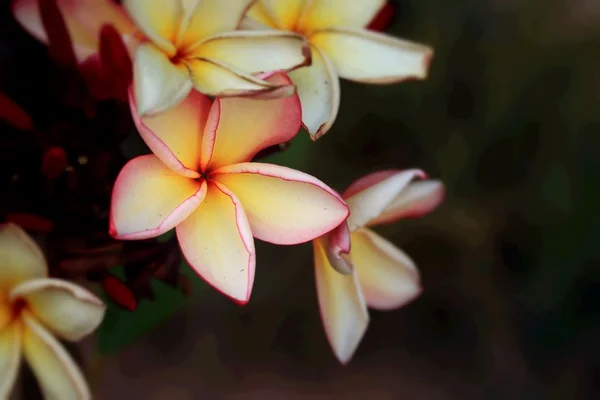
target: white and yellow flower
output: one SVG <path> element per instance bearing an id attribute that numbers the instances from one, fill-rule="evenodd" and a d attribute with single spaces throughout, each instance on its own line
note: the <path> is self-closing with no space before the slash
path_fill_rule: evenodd
<path id="1" fill-rule="evenodd" d="M 77 341 L 95 330 L 102 320 L 105 312 L 105 304 L 86 289 L 63 280 L 49 278 L 46 262 L 41 250 L 33 240 L 18 226 L 11 224 L 2 224 L 0 228 L 0 399 L 8 398 L 16 380 L 23 355 L 37 378 L 44 396 L 50 399 L 91 399 L 90 391 L 82 373 L 74 361 L 55 337 L 69 341 Z"/>
<path id="2" fill-rule="evenodd" d="M 312 66 L 290 72 L 290 76 L 296 85 L 302 104 L 303 124 L 313 139 L 316 140 L 330 129 L 338 113 L 340 97 L 339 77 L 358 82 L 377 84 L 387 84 L 399 82 L 409 79 L 426 79 L 433 51 L 430 47 L 364 29 L 385 4 L 387 0 L 258 0 L 250 10 L 241 26 L 259 30 L 272 29 L 299 33 L 309 40 L 312 57 Z"/>
<path id="3" fill-rule="evenodd" d="M 303 37 L 294 33 L 278 32 L 236 31 L 243 16 L 254 0 L 125 0 L 124 4 L 131 17 L 149 41 L 136 48 L 134 66 L 134 90 L 138 114 L 149 115 L 162 112 L 173 107 L 183 100 L 193 88 L 207 95 L 220 97 L 258 95 L 265 97 L 283 97 L 296 93 L 293 84 L 277 85 L 261 79 L 255 75 L 263 72 L 286 71 L 310 64 L 310 51 Z"/>
<path id="4" fill-rule="evenodd" d="M 422 178 L 426 175 L 420 170 L 382 171 L 365 176 L 353 183 L 342 195 L 352 211 L 346 222 L 327 234 L 313 241 L 316 283 L 320 309 L 327 337 L 336 356 L 342 363 L 348 363 L 365 333 L 369 320 L 367 307 L 383 310 L 399 308 L 416 298 L 421 292 L 419 273 L 413 261 L 403 251 L 367 227 L 393 222 L 405 218 L 421 216 L 432 211 L 443 201 L 444 185 L 436 179 L 412 182 L 414 178 Z"/>

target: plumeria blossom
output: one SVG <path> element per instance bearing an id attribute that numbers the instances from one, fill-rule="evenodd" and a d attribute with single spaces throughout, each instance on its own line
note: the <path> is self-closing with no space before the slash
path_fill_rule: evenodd
<path id="1" fill-rule="evenodd" d="M 100 32 L 104 24 L 112 24 L 117 31 L 123 35 L 127 42 L 133 43 L 135 27 L 122 7 L 111 0 L 55 0 L 63 17 L 72 42 L 76 58 L 79 63 L 94 60 L 98 54 L 100 43 Z M 13 14 L 22 27 L 38 40 L 48 44 L 48 35 L 42 22 L 39 5 L 39 0 L 13 0 Z"/>
<path id="2" fill-rule="evenodd" d="M 367 227 L 392 222 L 405 218 L 421 216 L 432 211 L 443 201 L 444 187 L 441 182 L 434 180 L 412 181 L 416 178 L 424 178 L 425 174 L 419 170 L 394 171 L 390 170 L 373 173 L 354 182 L 342 195 L 350 208 L 350 215 L 346 222 L 327 234 L 313 241 L 316 283 L 320 310 L 327 337 L 336 356 L 343 363 L 348 363 L 365 333 L 369 320 L 367 307 L 382 310 L 399 308 L 416 298 L 421 292 L 419 273 L 413 261 L 402 251 Z"/>
<path id="3" fill-rule="evenodd" d="M 77 341 L 95 330 L 102 320 L 105 312 L 105 306 L 103 302 L 87 290 L 77 285 L 58 279 L 48 278 L 48 270 L 42 251 L 32 239 L 19 227 L 11 223 L 0 225 L 0 399 L 8 398 L 16 380 L 23 355 L 35 374 L 45 397 L 51 399 L 91 399 L 90 391 L 82 373 L 74 361 L 55 337 L 69 341 Z"/>
<path id="4" fill-rule="evenodd" d="M 193 91 L 176 107 L 155 116 L 140 116 L 130 89 L 130 104 L 135 123 L 143 139 L 154 154 L 137 157 L 126 164 L 118 176 L 114 186 L 111 205 L 110 232 L 117 239 L 141 239 L 155 237 L 175 227 L 182 253 L 196 272 L 215 288 L 242 304 L 249 300 L 255 273 L 255 251 L 253 237 L 276 244 L 288 245 L 309 241 L 338 226 L 349 214 L 347 206 L 338 194 L 316 178 L 296 170 L 274 165 L 249 161 L 261 149 L 288 141 L 296 135 L 301 125 L 301 109 L 297 94 L 277 99 L 217 98 L 213 103 L 203 94 Z M 281 73 L 265 79 L 272 85 L 290 85 L 290 79 Z"/>
<path id="5" fill-rule="evenodd" d="M 162 112 L 178 104 L 193 88 L 207 95 L 223 97 L 227 96 L 258 95 L 270 97 L 281 97 L 293 94 L 296 90 L 292 84 L 278 85 L 258 78 L 255 74 L 277 71 L 288 71 L 298 67 L 310 64 L 310 52 L 303 37 L 294 33 L 276 32 L 236 31 L 241 19 L 253 0 L 125 0 L 124 4 L 133 20 L 149 40 L 136 49 L 134 67 L 134 90 L 138 114 L 149 115 Z"/>
<path id="6" fill-rule="evenodd" d="M 250 10 L 242 26 L 258 30 L 271 29 L 295 32 L 303 35 L 309 40 L 312 57 L 312 66 L 292 71 L 289 76 L 296 85 L 302 103 L 303 125 L 315 141 L 330 129 L 338 113 L 340 94 L 339 77 L 358 82 L 377 84 L 389 84 L 411 79 L 426 79 L 432 52 L 429 47 L 365 29 L 385 4 L 386 0 L 258 0 Z"/>

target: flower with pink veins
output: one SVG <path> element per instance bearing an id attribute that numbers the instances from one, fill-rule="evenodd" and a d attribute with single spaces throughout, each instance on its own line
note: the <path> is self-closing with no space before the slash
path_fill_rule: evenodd
<path id="1" fill-rule="evenodd" d="M 122 7 L 111 0 L 55 0 L 64 20 L 72 42 L 75 55 L 79 63 L 84 63 L 89 57 L 98 55 L 100 47 L 100 32 L 104 24 L 110 24 L 131 44 L 135 42 L 134 37 L 135 27 Z M 48 35 L 43 25 L 39 5 L 39 0 L 13 0 L 13 14 L 22 27 L 37 39 L 44 43 L 48 44 Z"/>
<path id="2" fill-rule="evenodd" d="M 330 129 L 336 118 L 338 112 L 340 97 L 339 77 L 358 82 L 376 84 L 388 84 L 400 82 L 409 79 L 425 79 L 428 73 L 429 65 L 433 53 L 430 47 L 400 39 L 365 29 L 386 3 L 386 0 L 258 0 L 248 12 L 247 17 L 243 22 L 242 27 L 260 30 L 279 30 L 296 32 L 306 37 L 309 42 L 312 55 L 312 65 L 291 72 L 290 77 L 296 85 L 302 104 L 303 124 L 313 140 L 318 139 Z"/>
<path id="3" fill-rule="evenodd" d="M 249 300 L 254 279 L 255 265 L 254 237 L 271 243 L 289 245 L 309 241 L 324 234 L 339 225 L 348 215 L 347 205 L 338 194 L 316 178 L 295 170 L 275 165 L 248 161 L 261 149 L 288 141 L 297 134 L 301 123 L 301 110 L 297 95 L 277 99 L 261 100 L 241 98 L 218 98 L 212 103 L 207 97 L 196 91 L 191 92 L 184 101 L 174 108 L 155 116 L 140 116 L 136 111 L 135 99 L 130 89 L 130 104 L 136 125 L 143 139 L 154 154 L 137 157 L 126 164 L 116 179 L 111 202 L 110 233 L 118 239 L 141 239 L 155 237 L 175 227 L 181 249 L 190 266 L 212 286 L 242 304 Z M 281 85 L 289 84 L 289 79 L 284 74 L 276 74 L 267 79 L 270 84 Z"/>
<path id="4" fill-rule="evenodd" d="M 258 95 L 264 97 L 284 97 L 296 93 L 293 84 L 275 84 L 258 78 L 256 74 L 290 70 L 310 64 L 310 51 L 303 37 L 294 33 L 280 32 L 236 31 L 243 16 L 254 0 L 124 0 L 124 5 L 139 28 L 149 40 L 136 48 L 134 66 L 134 93 L 137 105 L 137 112 L 142 116 L 160 113 L 178 104 L 193 88 L 207 95 L 220 97 Z"/>
<path id="5" fill-rule="evenodd" d="M 364 335 L 369 322 L 367 307 L 382 310 L 399 308 L 416 298 L 421 292 L 419 273 L 413 261 L 401 250 L 367 227 L 397 221 L 404 218 L 417 217 L 431 212 L 443 201 L 444 187 L 441 182 L 434 180 L 412 181 L 416 178 L 424 178 L 425 174 L 421 170 L 389 171 L 375 172 L 354 182 L 342 195 L 351 209 L 347 221 L 329 233 L 313 241 L 316 283 L 320 310 L 327 337 L 336 356 L 343 363 L 348 363 Z"/>
<path id="6" fill-rule="evenodd" d="M 103 302 L 84 288 L 63 280 L 48 278 L 48 270 L 43 253 L 36 243 L 19 227 L 11 223 L 0 225 L 0 398 L 8 399 L 17 377 L 23 355 L 37 378 L 45 398 L 56 399 L 91 399 L 90 391 L 82 373 L 74 361 L 55 337 L 69 341 L 77 341 L 95 330 L 102 320 L 105 312 L 105 306 Z"/>

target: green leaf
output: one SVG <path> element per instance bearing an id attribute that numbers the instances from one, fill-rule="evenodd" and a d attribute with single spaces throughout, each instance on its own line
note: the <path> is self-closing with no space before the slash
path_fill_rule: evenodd
<path id="1" fill-rule="evenodd" d="M 115 305 L 103 294 L 104 299 L 108 306 L 105 317 L 97 333 L 97 349 L 99 353 L 106 354 L 114 353 L 131 344 L 165 321 L 184 306 L 187 299 L 181 291 L 173 288 L 158 280 L 153 280 L 151 285 L 156 297 L 154 301 L 142 300 L 135 311 L 130 312 Z M 184 261 L 180 267 L 183 275 L 190 279 L 192 292 L 196 294 L 208 287 L 193 271 Z M 124 279 L 124 272 L 122 267 L 116 267 L 110 271 L 119 278 Z"/>

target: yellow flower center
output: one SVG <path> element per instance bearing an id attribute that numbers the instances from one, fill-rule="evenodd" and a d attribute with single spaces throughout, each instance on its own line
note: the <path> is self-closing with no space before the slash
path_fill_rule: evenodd
<path id="1" fill-rule="evenodd" d="M 0 293 L 0 330 L 1 330 L 8 325 L 15 319 L 19 317 L 21 311 L 24 305 L 24 304 L 20 299 L 15 302 L 10 302 L 7 295 L 3 293 Z"/>

